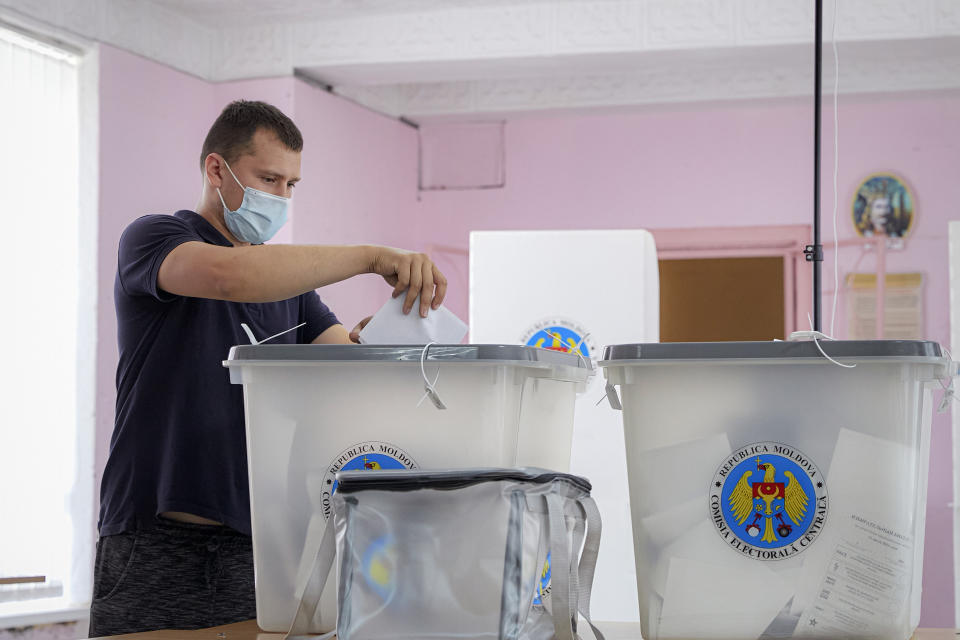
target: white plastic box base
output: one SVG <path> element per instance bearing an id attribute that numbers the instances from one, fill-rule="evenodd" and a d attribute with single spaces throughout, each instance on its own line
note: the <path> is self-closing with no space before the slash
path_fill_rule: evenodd
<path id="1" fill-rule="evenodd" d="M 334 472 L 344 469 L 437 468 L 533 466 L 562 471 L 568 470 L 575 396 L 587 378 L 585 370 L 566 380 L 551 379 L 551 369 L 511 364 L 427 362 L 426 372 L 431 380 L 440 372 L 436 387 L 448 410 L 439 410 L 428 400 L 417 406 L 425 391 L 419 362 L 333 362 L 243 363 L 232 363 L 234 380 L 244 384 L 258 623 L 264 631 L 286 632 L 296 611 L 295 582 L 308 526 L 324 526 L 329 514 Z M 321 605 L 322 620 L 334 621 L 336 613 L 336 589 L 326 589 Z M 317 633 L 334 628 L 327 623 Z"/>
<path id="2" fill-rule="evenodd" d="M 824 360 L 606 362 L 608 380 L 619 386 L 623 412 L 643 638 L 649 640 L 691 638 L 864 638 L 902 640 L 910 637 L 919 621 L 930 424 L 933 407 L 932 384 L 946 367 L 933 362 L 858 362 L 855 369 L 843 369 Z M 765 518 L 762 499 L 748 501 L 750 513 L 740 527 L 719 516 L 735 495 L 727 488 L 726 475 L 734 484 L 746 469 L 753 475 L 743 480 L 761 480 L 771 462 L 784 469 L 793 466 L 777 453 L 784 453 L 809 474 L 806 534 L 777 551 L 761 549 L 779 543 L 759 536 L 780 536 L 779 522 L 795 527 L 787 514 Z M 762 521 L 775 524 L 765 533 Z M 748 529 L 753 516 L 759 527 Z"/>

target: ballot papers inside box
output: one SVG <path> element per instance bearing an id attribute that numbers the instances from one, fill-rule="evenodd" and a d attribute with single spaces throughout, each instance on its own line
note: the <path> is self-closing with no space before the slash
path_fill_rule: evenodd
<path id="1" fill-rule="evenodd" d="M 933 342 L 820 342 L 833 363 L 811 342 L 663 344 L 609 346 L 600 364 L 622 407 L 643 633 L 648 640 L 690 638 L 908 638 L 918 623 L 929 435 L 935 393 L 957 370 Z"/>
<path id="2" fill-rule="evenodd" d="M 330 521 L 331 497 L 336 491 L 335 473 L 341 471 L 533 466 L 565 472 L 569 466 L 575 399 L 593 374 L 590 362 L 576 355 L 513 345 L 378 346 L 370 345 L 254 345 L 233 347 L 226 363 L 233 382 L 244 387 L 258 622 L 264 631 L 287 632 L 297 608 L 295 588 L 304 571 L 302 553 L 309 533 L 319 536 Z M 335 619 L 336 593 L 329 589 L 320 604 L 323 621 Z M 432 392 L 444 409 L 427 397 Z M 330 631 L 331 626 L 310 631 Z"/>

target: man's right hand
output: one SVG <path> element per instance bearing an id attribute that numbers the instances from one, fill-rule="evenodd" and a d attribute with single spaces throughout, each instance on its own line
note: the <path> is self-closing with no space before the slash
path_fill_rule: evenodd
<path id="1" fill-rule="evenodd" d="M 447 288 L 447 280 L 430 258 L 425 254 L 384 247 L 375 247 L 370 270 L 384 278 L 387 283 L 394 287 L 393 297 L 397 298 L 405 293 L 406 297 L 403 307 L 403 313 L 410 313 L 418 297 L 420 301 L 419 310 L 422 317 L 427 317 L 429 311 L 438 309 L 444 300 Z"/>

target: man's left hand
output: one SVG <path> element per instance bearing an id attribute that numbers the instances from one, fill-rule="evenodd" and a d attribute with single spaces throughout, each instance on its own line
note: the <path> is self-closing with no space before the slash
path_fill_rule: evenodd
<path id="1" fill-rule="evenodd" d="M 360 321 L 349 334 L 350 340 L 354 343 L 359 344 L 359 334 L 367 325 L 372 319 L 372 315 Z"/>

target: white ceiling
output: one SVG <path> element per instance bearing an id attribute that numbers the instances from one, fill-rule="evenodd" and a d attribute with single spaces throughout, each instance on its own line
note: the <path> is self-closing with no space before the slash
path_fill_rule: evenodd
<path id="1" fill-rule="evenodd" d="M 213 81 L 296 74 L 332 87 L 335 92 L 389 114 L 410 117 L 485 117 L 532 110 L 633 106 L 652 103 L 809 96 L 812 85 L 813 0 L 0 0 L 0 17 L 37 20 L 86 37 L 118 46 Z M 841 89 L 844 93 L 960 89 L 960 0 L 838 0 L 836 33 L 840 54 Z M 825 0 L 825 88 L 832 86 L 832 0 Z"/>

